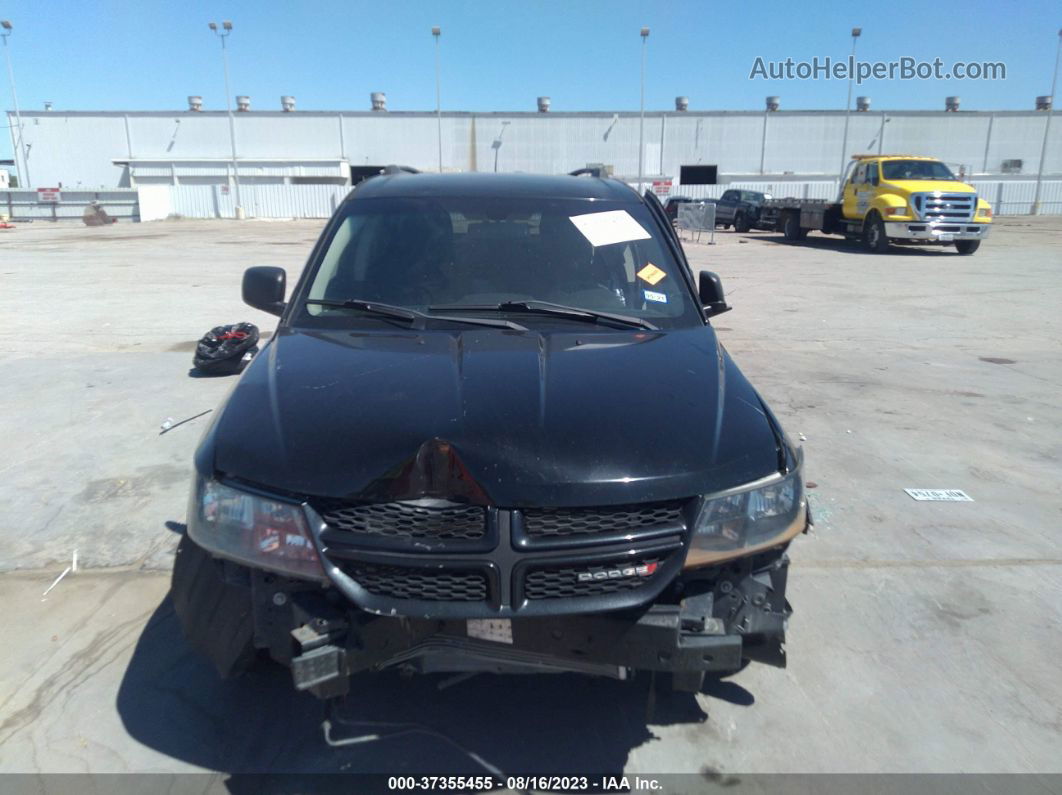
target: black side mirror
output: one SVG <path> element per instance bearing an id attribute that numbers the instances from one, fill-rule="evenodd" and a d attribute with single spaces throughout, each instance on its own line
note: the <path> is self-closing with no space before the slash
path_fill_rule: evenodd
<path id="1" fill-rule="evenodd" d="M 707 316 L 711 317 L 728 311 L 732 308 L 727 305 L 719 276 L 715 272 L 701 271 L 699 277 L 699 298 Z"/>
<path id="2" fill-rule="evenodd" d="M 242 297 L 244 302 L 253 307 L 274 315 L 281 315 L 285 307 L 284 298 L 286 283 L 286 273 L 282 268 L 269 266 L 256 266 L 247 269 L 244 274 L 242 284 Z"/>

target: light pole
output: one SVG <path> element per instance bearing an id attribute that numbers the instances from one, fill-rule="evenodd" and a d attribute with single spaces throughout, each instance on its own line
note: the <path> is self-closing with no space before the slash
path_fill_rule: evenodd
<path id="1" fill-rule="evenodd" d="M 1062 28 L 1058 32 L 1059 38 L 1054 69 L 1052 78 L 1051 101 L 1047 114 L 1041 151 L 1032 210 L 1032 215 L 1038 215 L 1040 207 L 1041 186 L 1048 141 L 1049 131 L 1057 97 L 1056 92 L 1060 57 L 1062 57 Z"/>
<path id="2" fill-rule="evenodd" d="M 639 141 L 638 164 L 638 192 L 641 193 L 643 186 L 643 174 L 644 168 L 643 164 L 644 152 L 644 101 L 645 77 L 646 45 L 650 30 L 649 27 L 643 26 L 640 31 L 642 43 L 641 64 L 640 112 Z"/>
<path id="3" fill-rule="evenodd" d="M 502 143 L 502 138 L 506 128 L 511 123 L 508 121 L 503 121 L 501 129 L 496 139 L 492 143 L 492 147 L 494 150 L 494 172 L 498 172 L 498 156 Z"/>
<path id="4" fill-rule="evenodd" d="M 226 40 L 233 28 L 231 21 L 226 20 L 222 22 L 223 31 L 219 31 L 216 22 L 210 22 L 209 27 L 221 41 L 223 57 L 226 102 L 228 115 L 232 164 L 236 195 L 235 216 L 237 220 L 242 220 L 244 216 L 238 172 L 234 118 L 232 110 L 229 77 L 229 71 Z"/>
<path id="5" fill-rule="evenodd" d="M 443 169 L 442 148 L 441 102 L 440 85 L 440 52 L 439 48 L 440 42 L 441 30 L 440 26 L 432 26 L 432 33 L 435 43 L 435 71 L 436 93 L 437 134 L 438 152 L 438 169 L 441 174 Z"/>
<path id="6" fill-rule="evenodd" d="M 853 82 L 854 62 L 854 58 L 857 38 L 861 35 L 861 28 L 857 27 L 853 27 L 851 32 L 852 40 L 852 51 L 849 66 L 848 94 L 846 102 L 843 138 L 841 152 L 841 161 L 839 173 L 839 181 L 842 191 L 846 162 L 846 155 L 851 99 Z"/>
<path id="7" fill-rule="evenodd" d="M 19 169 L 20 188 L 26 189 L 31 187 L 31 183 L 22 125 L 15 85 L 14 75 L 8 47 L 8 39 L 13 28 L 12 23 L 8 20 L 1 20 L 0 25 L 0 35 L 3 39 L 6 61 L 16 121 L 17 137 L 13 136 L 16 140 L 16 148 L 21 155 L 22 165 Z"/>

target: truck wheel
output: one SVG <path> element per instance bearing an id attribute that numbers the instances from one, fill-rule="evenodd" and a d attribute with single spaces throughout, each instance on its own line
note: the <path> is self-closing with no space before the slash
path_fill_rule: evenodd
<path id="1" fill-rule="evenodd" d="M 966 240 L 962 241 L 956 241 L 955 244 L 957 250 L 960 255 L 970 255 L 977 251 L 980 245 L 981 241 L 977 240 Z"/>
<path id="2" fill-rule="evenodd" d="M 739 213 L 735 217 L 734 226 L 735 231 L 739 233 L 747 233 L 751 227 L 744 213 Z"/>
<path id="3" fill-rule="evenodd" d="M 889 247 L 889 243 L 884 224 L 879 214 L 875 211 L 870 214 L 866 219 L 864 223 L 863 240 L 864 245 L 867 250 L 874 253 L 883 253 L 887 251 Z"/>
<path id="4" fill-rule="evenodd" d="M 788 212 L 785 216 L 783 227 L 783 232 L 786 239 L 792 241 L 802 241 L 806 236 L 808 230 L 801 228 L 799 220 L 799 214 L 794 212 Z"/>
<path id="5" fill-rule="evenodd" d="M 180 625 L 191 646 L 209 658 L 223 679 L 243 674 L 256 658 L 253 637 L 254 623 L 250 588 L 225 582 L 222 565 L 185 535 L 178 544 L 171 583 L 171 599 Z"/>

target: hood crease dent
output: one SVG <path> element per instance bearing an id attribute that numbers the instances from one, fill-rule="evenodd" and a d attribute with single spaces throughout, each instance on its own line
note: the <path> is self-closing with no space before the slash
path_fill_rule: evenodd
<path id="1" fill-rule="evenodd" d="M 472 327 L 453 331 L 298 330 L 281 327 L 265 353 L 252 360 L 208 434 L 213 460 L 198 463 L 219 473 L 287 494 L 373 501 L 440 499 L 508 508 L 615 505 L 683 498 L 741 485 L 777 471 L 776 445 L 770 419 L 758 407 L 761 400 L 707 326 L 663 332 L 637 330 L 511 331 Z"/>

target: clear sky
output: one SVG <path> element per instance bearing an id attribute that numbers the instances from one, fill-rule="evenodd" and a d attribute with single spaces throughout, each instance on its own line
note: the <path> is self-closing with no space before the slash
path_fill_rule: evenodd
<path id="1" fill-rule="evenodd" d="M 279 109 L 280 94 L 295 94 L 299 109 L 369 109 L 369 91 L 386 91 L 390 110 L 434 109 L 434 58 L 431 25 L 441 25 L 442 108 L 457 110 L 534 110 L 536 95 L 551 95 L 553 110 L 637 110 L 639 101 L 639 27 L 648 25 L 646 108 L 672 109 L 675 95 L 689 95 L 691 109 L 760 109 L 767 94 L 781 95 L 782 109 L 843 108 L 848 84 L 839 80 L 749 80 L 754 61 L 848 56 L 851 26 L 863 26 L 856 54 L 860 60 L 931 59 L 1005 62 L 1006 80 L 868 81 L 852 93 L 872 96 L 873 109 L 939 109 L 946 95 L 961 95 L 964 109 L 1032 109 L 1035 96 L 1049 93 L 1062 13 L 1059 0 L 968 0 L 944 3 L 816 3 L 811 0 L 716 2 L 688 0 L 450 0 L 432 3 L 415 0 L 308 0 L 299 3 L 270 0 L 96 0 L 0 0 L 0 15 L 15 25 L 9 44 L 23 109 L 41 109 L 47 99 L 58 109 L 184 109 L 188 94 L 202 94 L 206 109 L 225 108 L 220 47 L 206 23 L 230 18 L 236 27 L 229 41 L 233 94 L 251 95 L 253 109 Z M 0 82 L 0 108 L 13 107 L 6 79 Z M 10 135 L 0 135 L 0 158 L 11 158 Z"/>

